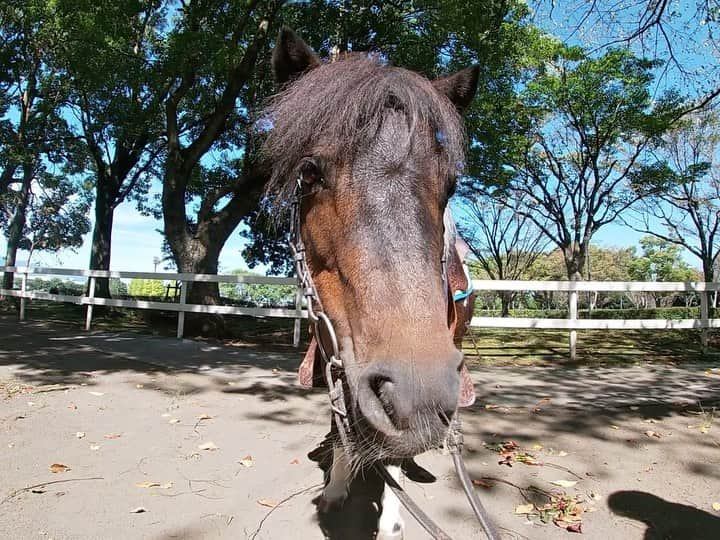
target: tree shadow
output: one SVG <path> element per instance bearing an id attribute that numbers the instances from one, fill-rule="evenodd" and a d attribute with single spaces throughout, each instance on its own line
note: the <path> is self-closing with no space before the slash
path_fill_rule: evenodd
<path id="1" fill-rule="evenodd" d="M 670 502 L 652 494 L 639 491 L 619 491 L 610 495 L 608 499 L 608 506 L 614 514 L 642 522 L 647 526 L 644 536 L 644 540 L 663 540 L 672 539 L 695 540 L 706 540 L 720 538 L 720 518 L 691 506 Z"/>

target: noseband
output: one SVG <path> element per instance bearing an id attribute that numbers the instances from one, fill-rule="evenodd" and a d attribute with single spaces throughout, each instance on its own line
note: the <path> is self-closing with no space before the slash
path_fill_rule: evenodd
<path id="1" fill-rule="evenodd" d="M 305 247 L 301 235 L 301 204 L 303 196 L 303 181 L 302 174 L 297 178 L 291 210 L 290 248 L 293 258 L 296 274 L 306 299 L 308 318 L 324 364 L 324 374 L 331 406 L 333 420 L 345 451 L 350 458 L 350 440 L 352 436 L 345 394 L 345 367 L 339 352 L 337 337 L 332 323 L 324 311 L 307 263 Z M 458 412 L 456 411 L 448 430 L 445 446 L 450 452 L 459 479 L 471 506 L 488 540 L 500 540 L 500 537 L 476 494 L 462 457 L 463 440 Z M 449 536 L 414 502 L 388 472 L 382 463 L 376 462 L 374 468 L 392 490 L 408 511 L 435 540 L 452 540 Z M 442 260 L 442 276 L 444 287 L 448 289 L 447 255 L 452 246 L 444 245 Z M 451 293 L 449 303 L 454 300 Z"/>

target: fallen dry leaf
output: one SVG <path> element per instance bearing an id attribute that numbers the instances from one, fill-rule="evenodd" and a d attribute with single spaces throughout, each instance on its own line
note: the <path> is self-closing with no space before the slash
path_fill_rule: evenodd
<path id="1" fill-rule="evenodd" d="M 661 436 L 660 434 L 656 432 L 651 430 L 648 430 L 644 432 L 645 435 L 649 437 L 661 438 Z"/>
<path id="2" fill-rule="evenodd" d="M 238 462 L 238 463 L 247 468 L 251 468 L 254 464 L 252 456 L 248 455 L 247 455 Z"/>
<path id="3" fill-rule="evenodd" d="M 620 428 L 618 426 L 614 425 L 610 425 L 611 430 L 612 429 L 617 430 Z"/>
<path id="4" fill-rule="evenodd" d="M 568 532 L 582 533 L 582 525 L 581 521 L 576 523 L 572 523 L 568 524 L 565 528 Z"/>
<path id="5" fill-rule="evenodd" d="M 64 464 L 58 463 L 53 463 L 49 468 L 52 473 L 56 473 L 65 472 L 71 470 L 70 467 Z"/>
<path id="6" fill-rule="evenodd" d="M 569 454 L 565 451 L 560 451 L 557 455 L 560 457 L 565 457 Z"/>
<path id="7" fill-rule="evenodd" d="M 102 396 L 106 395 L 105 394 L 104 392 L 91 391 L 87 392 L 91 395 L 99 397 Z"/>
<path id="8" fill-rule="evenodd" d="M 291 465 L 296 465 L 300 463 L 298 459 L 296 458 L 291 461 L 290 462 Z"/>
<path id="9" fill-rule="evenodd" d="M 561 480 L 556 480 L 549 482 L 552 484 L 560 487 L 567 488 L 575 486 L 577 483 L 577 481 Z"/>
<path id="10" fill-rule="evenodd" d="M 207 442 L 199 445 L 198 444 L 198 449 L 200 450 L 213 451 L 220 449 L 219 448 L 214 442 L 210 441 Z"/>
<path id="11" fill-rule="evenodd" d="M 600 494 L 593 492 L 590 494 L 590 498 L 595 501 L 597 501 L 601 500 L 602 496 Z"/>
<path id="12" fill-rule="evenodd" d="M 87 433 L 78 431 L 77 433 L 76 431 L 76 438 L 81 439 L 85 437 Z"/>
<path id="13" fill-rule="evenodd" d="M 552 398 L 548 397 L 544 397 L 537 402 L 537 404 L 546 404 L 551 402 L 552 400 Z"/>
<path id="14" fill-rule="evenodd" d="M 699 431 L 704 434 L 707 434 L 709 431 L 709 427 L 705 425 L 701 427 Z"/>
<path id="15" fill-rule="evenodd" d="M 473 479 L 472 482 L 473 485 L 485 488 L 490 488 L 494 487 L 494 484 L 490 482 L 487 482 L 483 480 L 479 479 Z"/>
<path id="16" fill-rule="evenodd" d="M 532 446 L 532 448 L 533 450 L 538 451 L 543 449 L 543 445 L 537 443 Z"/>
<path id="17" fill-rule="evenodd" d="M 159 482 L 147 481 L 142 482 L 136 483 L 136 486 L 141 488 L 145 488 L 158 487 L 161 485 Z"/>
<path id="18" fill-rule="evenodd" d="M 146 508 L 142 507 L 138 507 L 131 510 L 130 513 L 143 513 L 147 512 Z"/>
<path id="19" fill-rule="evenodd" d="M 176 424 L 180 423 L 180 419 L 176 418 L 171 418 L 169 421 L 170 424 Z"/>
<path id="20" fill-rule="evenodd" d="M 720 502 L 713 502 L 712 505 L 713 510 L 720 512 Z"/>
<path id="21" fill-rule="evenodd" d="M 533 512 L 534 510 L 534 504 L 530 503 L 531 504 L 518 505 L 515 509 L 515 514 L 529 514 Z"/>
<path id="22" fill-rule="evenodd" d="M 213 417 L 207 414 L 204 413 L 199 416 L 198 415 L 198 420 L 202 421 L 203 420 L 208 420 L 213 418 Z"/>
<path id="23" fill-rule="evenodd" d="M 274 508 L 279 504 L 273 500 L 264 498 L 262 499 L 257 500 L 257 503 L 263 506 L 271 508 Z"/>
<path id="24" fill-rule="evenodd" d="M 100 446 L 95 444 L 91 445 L 90 446 L 90 450 L 95 451 L 99 450 L 100 448 Z"/>
<path id="25" fill-rule="evenodd" d="M 120 433 L 107 433 L 109 434 L 105 434 L 104 437 L 106 439 L 116 439 L 121 437 L 123 435 Z"/>
<path id="26" fill-rule="evenodd" d="M 136 384 L 136 388 L 138 389 L 142 389 L 144 388 L 144 384 Z"/>
<path id="27" fill-rule="evenodd" d="M 499 408 L 499 405 L 493 404 L 486 404 L 485 407 L 485 409 L 490 410 Z"/>

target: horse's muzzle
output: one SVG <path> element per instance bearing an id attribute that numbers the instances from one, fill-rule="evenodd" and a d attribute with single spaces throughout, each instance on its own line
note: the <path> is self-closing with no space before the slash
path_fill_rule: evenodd
<path id="1" fill-rule="evenodd" d="M 372 429 L 383 435 L 385 450 L 396 451 L 398 456 L 414 455 L 440 443 L 445 436 L 449 423 L 457 408 L 460 384 L 459 370 L 462 364 L 462 354 L 458 351 L 451 351 L 445 359 L 421 364 L 399 361 L 377 361 L 370 364 L 363 370 L 358 381 L 357 396 L 357 405 L 362 416 Z"/>

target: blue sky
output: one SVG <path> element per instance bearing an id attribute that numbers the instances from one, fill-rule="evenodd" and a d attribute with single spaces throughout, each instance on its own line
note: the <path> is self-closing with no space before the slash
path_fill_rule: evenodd
<path id="1" fill-rule="evenodd" d="M 153 258 L 162 256 L 161 250 L 162 236 L 157 230 L 163 227 L 162 222 L 140 214 L 136 209 L 134 203 L 127 202 L 120 205 L 116 211 L 114 225 L 111 264 L 111 270 L 122 271 L 154 271 Z M 66 249 L 55 254 L 43 253 L 34 253 L 31 263 L 38 266 L 84 269 L 88 267 L 90 255 L 91 232 L 84 237 L 84 245 L 76 252 Z M 220 258 L 220 272 L 227 272 L 236 269 L 247 268 L 240 254 L 244 242 L 236 230 L 227 242 Z M 3 236 L 0 240 L 0 254 L 4 255 L 6 248 L 5 238 Z M 22 251 L 18 253 L 18 262 L 26 261 L 27 253 Z M 157 269 L 162 272 L 162 264 Z"/>

